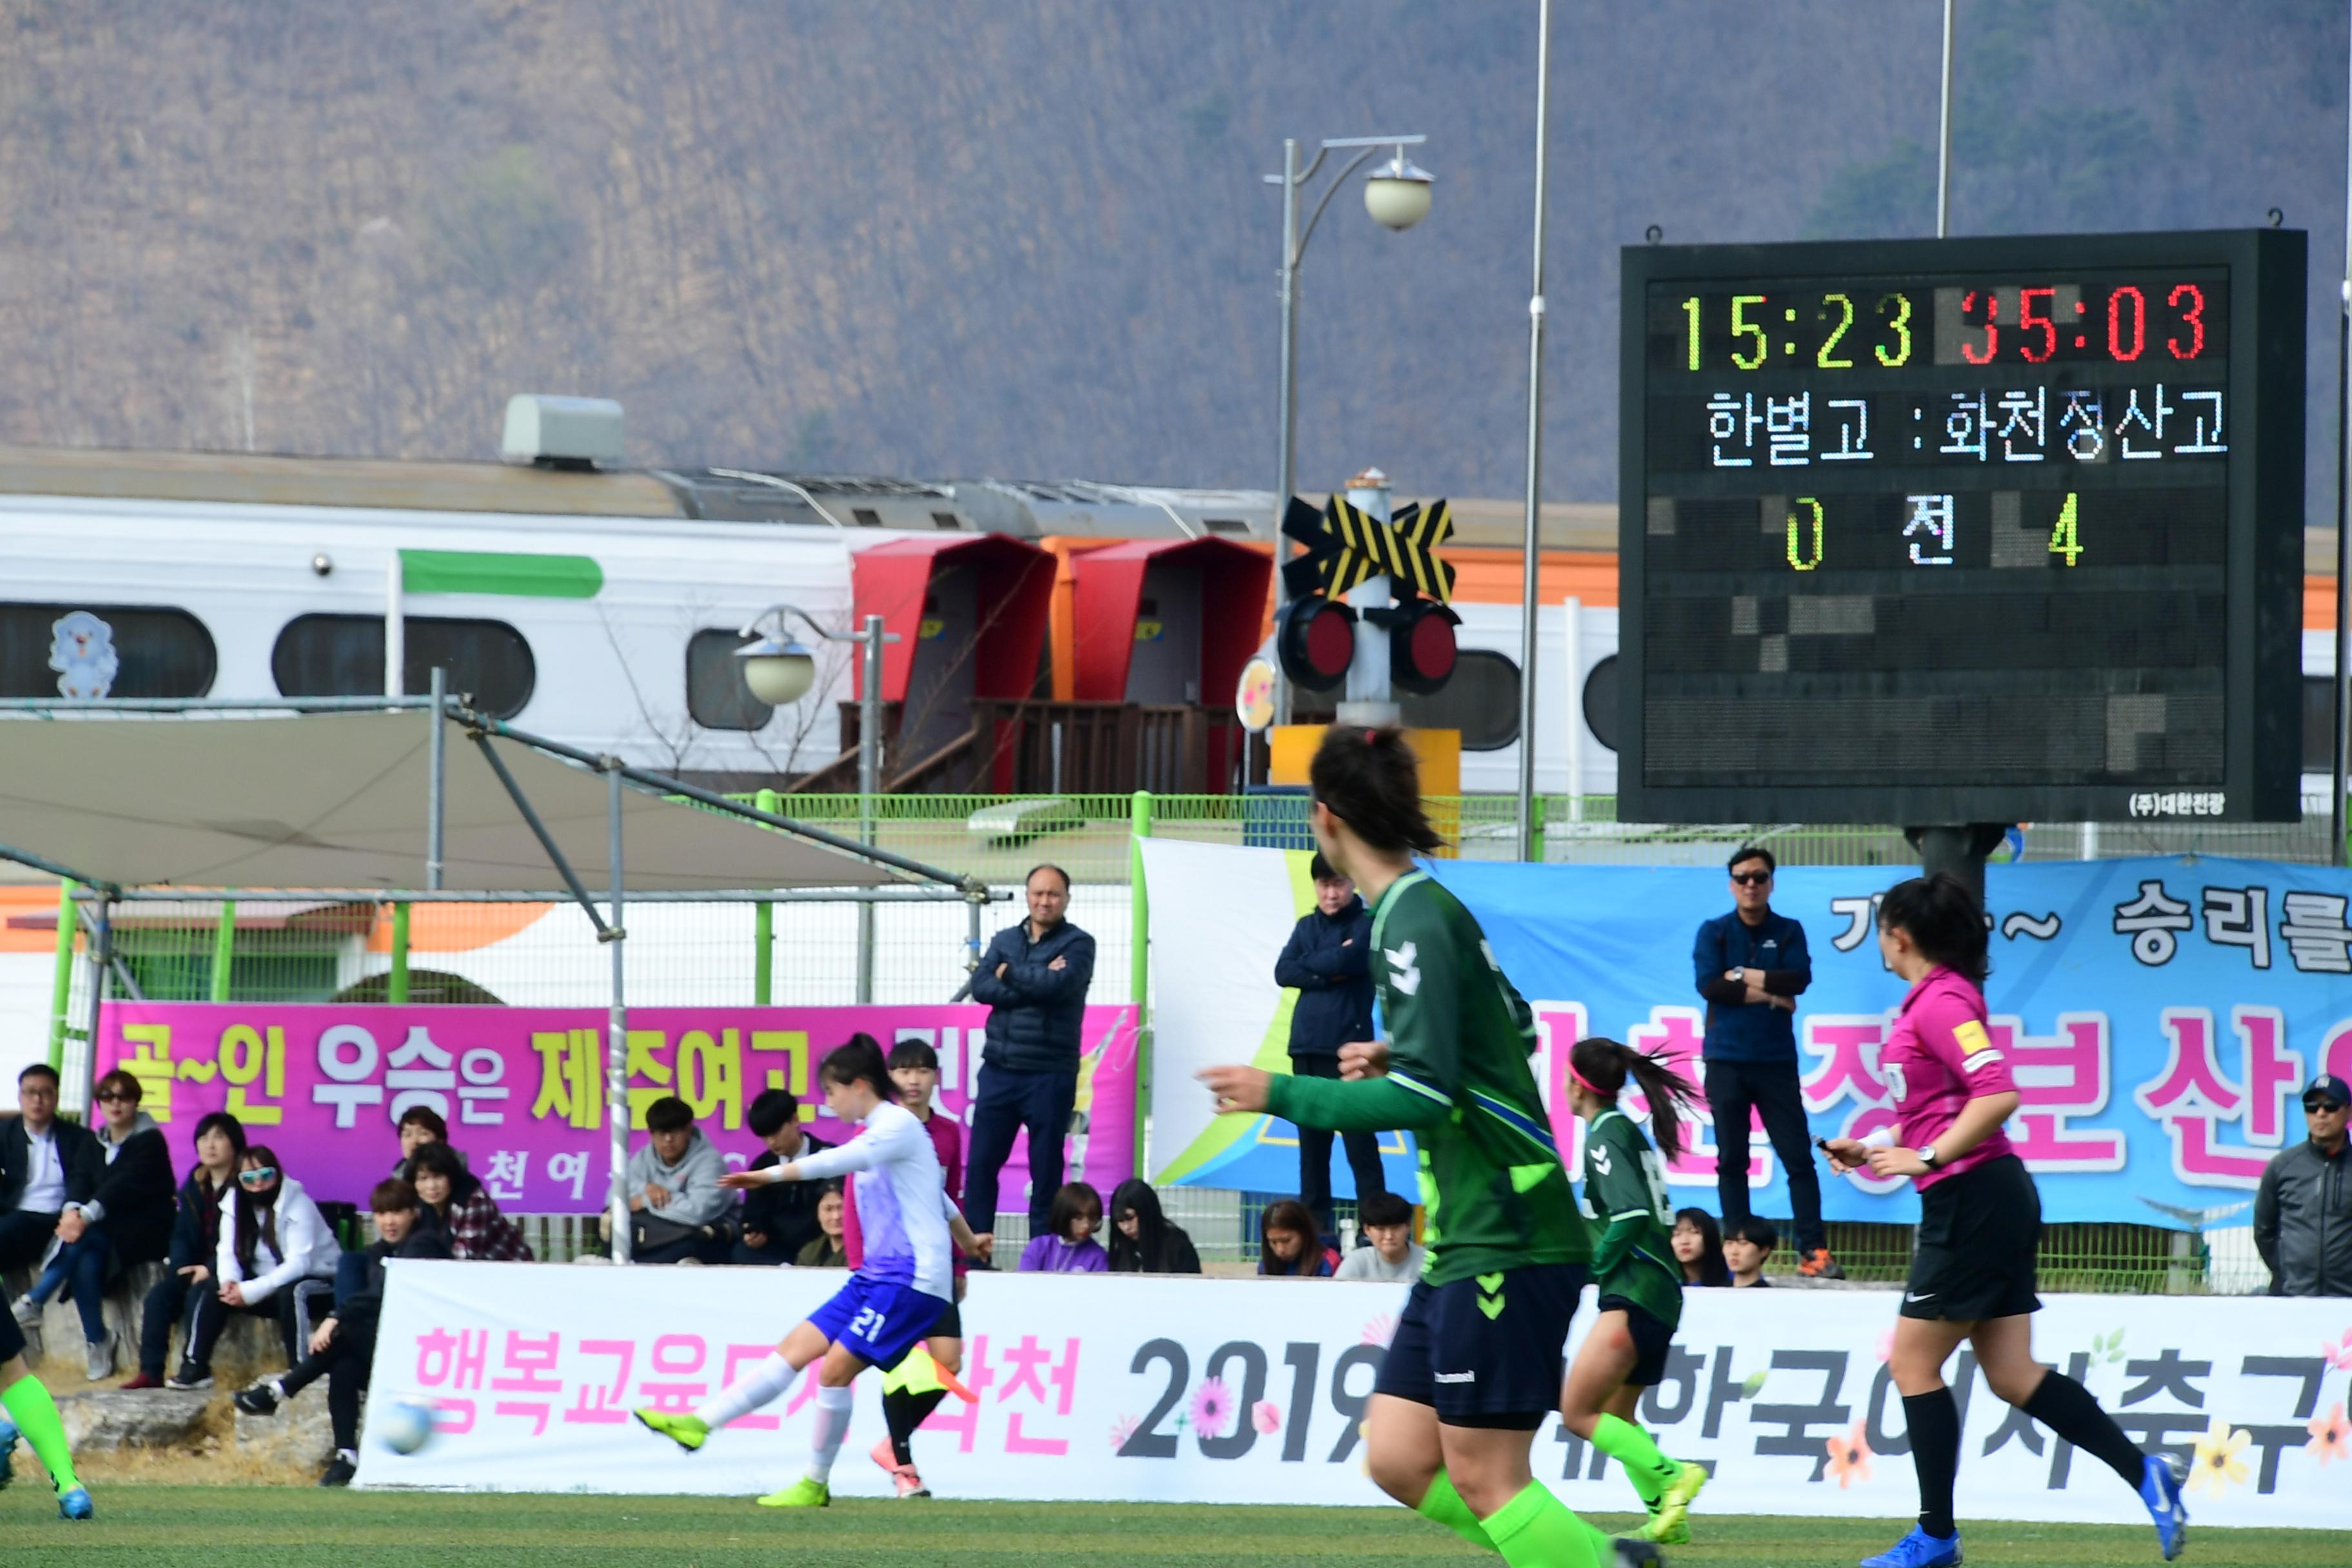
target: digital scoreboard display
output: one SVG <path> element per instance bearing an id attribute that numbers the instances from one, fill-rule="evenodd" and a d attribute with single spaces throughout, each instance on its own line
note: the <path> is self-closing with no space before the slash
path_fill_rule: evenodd
<path id="1" fill-rule="evenodd" d="M 2305 240 L 2296 230 L 1625 249 L 1622 307 L 1619 817 L 1623 821 L 1829 821 L 1907 825 L 2152 818 L 2294 819 L 2299 812 Z"/>

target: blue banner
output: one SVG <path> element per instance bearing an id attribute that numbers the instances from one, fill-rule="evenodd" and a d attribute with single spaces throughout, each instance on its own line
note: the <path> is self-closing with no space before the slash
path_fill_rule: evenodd
<path id="1" fill-rule="evenodd" d="M 2352 874 L 2330 868 L 2189 857 L 1989 867 L 1992 973 L 1986 988 L 1993 1037 L 2006 1052 L 2022 1095 L 2008 1133 L 2037 1177 L 2047 1220 L 2237 1225 L 2269 1158 L 2305 1138 L 2299 1091 L 2321 1069 L 2352 1078 Z M 1558 1089 L 1568 1045 L 1592 1034 L 1690 1058 L 1700 1049 L 1706 1017 L 1692 952 L 1698 925 L 1732 908 L 1726 873 L 1715 868 L 1580 867 L 1439 861 L 1429 868 L 1475 910 L 1505 969 L 1537 1010 L 1545 1032 L 1540 1070 L 1563 1145 L 1573 1156 L 1576 1132 Z M 1804 1100 L 1816 1135 L 1865 1134 L 1892 1121 L 1876 1053 L 1906 988 L 1884 965 L 1874 935 L 1874 901 L 1910 868 L 1783 868 L 1771 907 L 1804 925 L 1814 976 L 1794 1014 Z M 1826 1179 L 1823 1205 L 1829 1218 L 1909 1223 L 1918 1209 L 1909 1184 Z M 1708 1126 L 1668 1173 L 1682 1200 L 1713 1208 L 1717 1130 Z M 1750 1138 L 1751 1201 L 1757 1213 L 1789 1215 L 1786 1174 L 1759 1130 Z"/>

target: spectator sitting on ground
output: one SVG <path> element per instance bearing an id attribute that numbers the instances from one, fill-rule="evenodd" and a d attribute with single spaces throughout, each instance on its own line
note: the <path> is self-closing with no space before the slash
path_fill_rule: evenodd
<path id="1" fill-rule="evenodd" d="M 802 1247 L 793 1261 L 800 1268 L 848 1268 L 845 1239 L 845 1194 L 841 1182 L 831 1180 L 821 1184 L 816 1214 L 820 1234 Z"/>
<path id="2" fill-rule="evenodd" d="M 1046 1233 L 1031 1237 L 1018 1262 L 1019 1272 L 1108 1272 L 1109 1258 L 1102 1245 L 1093 1238 L 1102 1225 L 1103 1208 L 1099 1192 L 1085 1182 L 1071 1182 L 1057 1190 L 1049 1210 Z"/>
<path id="3" fill-rule="evenodd" d="M 1348 1253 L 1340 1261 L 1334 1278 L 1409 1283 L 1420 1278 L 1426 1251 L 1412 1237 L 1412 1207 L 1402 1195 L 1383 1190 L 1360 1200 L 1357 1220 L 1370 1244 Z"/>
<path id="4" fill-rule="evenodd" d="M 91 1198 L 80 1205 L 68 1204 L 58 1216 L 58 1247 L 19 1310 L 29 1304 L 36 1323 L 42 1306 L 68 1286 L 84 1331 L 88 1381 L 98 1382 L 112 1375 L 115 1346 L 104 1321 L 104 1293 L 109 1280 L 131 1266 L 158 1260 L 167 1252 L 173 1224 L 173 1189 L 168 1149 L 155 1121 L 140 1110 L 142 1087 L 131 1074 L 119 1069 L 101 1077 L 93 1094 L 103 1118 L 94 1138 L 105 1162 Z"/>
<path id="5" fill-rule="evenodd" d="M 393 1173 L 404 1180 L 410 1179 L 412 1168 L 410 1163 L 418 1149 L 430 1143 L 448 1144 L 448 1131 L 445 1118 L 429 1106 L 420 1104 L 408 1107 L 401 1115 L 396 1128 L 401 1154 Z"/>
<path id="6" fill-rule="evenodd" d="M 361 1395 L 369 1384 L 376 1329 L 386 1283 L 386 1258 L 449 1258 L 452 1251 L 442 1231 L 420 1224 L 423 1201 L 411 1184 L 395 1177 L 377 1183 L 370 1200 L 378 1239 L 354 1257 L 361 1258 L 361 1285 L 313 1330 L 304 1359 L 287 1374 L 264 1378 L 232 1397 L 236 1409 L 255 1416 L 274 1415 L 282 1404 L 323 1375 L 329 1378 L 328 1405 L 336 1453 L 320 1479 L 320 1486 L 346 1486 L 355 1474 Z"/>
<path id="7" fill-rule="evenodd" d="M 1669 1243 L 1680 1265 L 1685 1287 L 1720 1288 L 1732 1285 L 1730 1271 L 1725 1260 L 1723 1238 L 1714 1215 L 1703 1209 L 1693 1206 L 1677 1211 Z"/>
<path id="8" fill-rule="evenodd" d="M 695 1125 L 691 1110 L 682 1099 L 667 1095 L 648 1104 L 645 1118 L 649 1142 L 630 1157 L 625 1173 L 633 1220 L 632 1259 L 642 1264 L 673 1264 L 690 1258 L 705 1262 L 724 1261 L 730 1254 L 734 1228 L 726 1221 L 736 1202 L 732 1194 L 717 1184 L 726 1167 L 717 1150 Z"/>
<path id="9" fill-rule="evenodd" d="M 1107 1238 L 1110 1272 L 1199 1275 L 1202 1271 L 1197 1251 L 1186 1230 L 1166 1220 L 1158 1193 L 1141 1178 L 1129 1178 L 1115 1188 L 1110 1207 L 1112 1224 Z"/>
<path id="10" fill-rule="evenodd" d="M 2272 1276 L 2271 1295 L 2324 1297 L 2352 1296 L 2352 1139 L 2347 1139 L 2347 1114 L 2352 1114 L 2352 1089 L 2342 1078 L 2322 1073 L 2310 1081 L 2302 1097 L 2308 1137 L 2305 1142 L 2276 1154 L 2266 1166 L 2258 1186 L 2252 1223 L 2253 1240 Z"/>
<path id="11" fill-rule="evenodd" d="M 212 1263 L 217 1254 L 224 1201 L 236 1186 L 235 1174 L 246 1148 L 245 1132 L 236 1116 L 214 1111 L 198 1120 L 194 1139 L 197 1163 L 179 1189 L 163 1278 L 149 1290 L 142 1304 L 139 1372 L 122 1385 L 125 1390 L 162 1388 L 172 1330 L 192 1305 L 192 1299 L 212 1289 Z M 209 1387 L 212 1382 L 209 1365 L 200 1365 L 187 1387 Z M 192 1321 L 184 1331 L 184 1341 L 193 1338 Z"/>
<path id="12" fill-rule="evenodd" d="M 457 1151 L 444 1142 L 422 1145 L 413 1157 L 414 1185 L 424 1208 L 436 1215 L 452 1257 L 463 1260 L 533 1261 L 535 1256 L 517 1226 L 503 1215 L 495 1201 L 460 1161 Z"/>
<path id="13" fill-rule="evenodd" d="M 1769 1288 L 1769 1281 L 1762 1279 L 1761 1270 L 1779 1242 L 1777 1230 L 1769 1222 L 1754 1215 L 1743 1215 L 1724 1227 L 1723 1256 L 1733 1288 Z"/>
<path id="14" fill-rule="evenodd" d="M 295 1287 L 304 1279 L 332 1279 L 341 1252 L 330 1226 L 299 1182 L 285 1175 L 272 1149 L 254 1144 L 241 1157 L 236 1186 L 225 1199 L 214 1269 L 217 1291 L 198 1293 L 194 1325 L 182 1366 L 168 1386 L 194 1387 L 208 1382 L 214 1349 L 231 1312 L 274 1318 L 289 1368 L 299 1357 L 295 1338 Z"/>
<path id="15" fill-rule="evenodd" d="M 92 1134 L 77 1124 L 57 1120 L 59 1076 L 43 1062 L 24 1068 L 18 1078 L 19 1116 L 0 1123 L 0 1269 L 37 1265 L 47 1253 L 63 1210 L 90 1200 L 102 1163 Z M 21 1323 L 37 1321 L 37 1312 L 28 1321 L 20 1301 L 16 1319 Z"/>
<path id="16" fill-rule="evenodd" d="M 740 1209 L 741 1239 L 733 1245 L 730 1261 L 740 1265 L 788 1266 L 821 1233 L 817 1213 L 823 1195 L 823 1185 L 814 1183 L 774 1183 L 749 1189 Z M 805 1131 L 798 1118 L 799 1101 L 791 1090 L 779 1088 L 765 1090 L 754 1099 L 746 1114 L 747 1124 L 766 1148 L 748 1167 L 755 1172 L 833 1146 Z"/>
<path id="17" fill-rule="evenodd" d="M 1258 1273 L 1263 1276 L 1312 1278 L 1331 1276 L 1338 1261 L 1336 1253 L 1326 1247 L 1308 1208 L 1299 1200 L 1286 1197 L 1267 1206 L 1261 1220 L 1262 1245 Z"/>

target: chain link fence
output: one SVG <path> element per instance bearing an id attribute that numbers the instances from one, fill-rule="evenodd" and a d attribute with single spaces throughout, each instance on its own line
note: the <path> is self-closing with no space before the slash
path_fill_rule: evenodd
<path id="1" fill-rule="evenodd" d="M 412 1004 L 598 1005 L 607 994 L 609 957 L 583 910 L 567 904 L 347 905 L 278 895 L 246 901 L 122 902 L 114 906 L 108 999 L 281 1003 L 384 1002 L 399 992 L 397 955 Z M 1037 864 L 1060 866 L 1074 884 L 1069 917 L 1097 939 L 1093 1002 L 1130 1003 L 1134 833 L 1217 844 L 1299 843 L 1301 804 L 1266 795 L 897 796 L 874 801 L 872 843 L 948 871 L 983 877 L 996 899 L 983 913 L 982 938 L 1022 917 L 1021 884 Z M 632 1005 L 843 1005 L 856 1001 L 858 915 L 851 904 L 645 903 L 628 910 L 625 984 Z M 1547 796 L 1537 801 L 1538 858 L 1550 864 L 1719 866 L 1740 845 L 1768 844 L 1784 866 L 1913 866 L 1917 857 L 1898 828 L 1782 824 L 1647 825 L 1615 822 L 1613 798 Z M 2129 1224 L 2051 1226 L 2042 1249 L 2049 1289 L 2243 1293 L 2268 1286 L 2244 1226 L 2197 1234 Z M 2032 825 L 2021 829 L 2026 858 L 2038 860 L 2204 854 L 2310 864 L 2331 860 L 2325 808 L 2294 825 Z M 947 1002 L 966 982 L 968 913 L 961 903 L 875 905 L 874 1000 L 889 1005 Z M 1183 1188 L 1165 1194 L 1171 1217 L 1190 1229 L 1204 1260 L 1236 1267 L 1255 1258 L 1258 1215 L 1277 1194 Z M 1509 796 L 1459 796 L 1429 803 L 1454 856 L 1488 861 L 1517 858 L 1516 802 Z M 1856 1279 L 1899 1281 L 1911 1252 L 1907 1226 L 1832 1225 L 1832 1248 Z M 91 966 L 86 931 L 76 938 L 57 1041 L 68 1086 L 88 1085 Z M 857 795 L 783 796 L 783 813 L 847 837 L 867 831 Z M 560 1257 L 587 1245 L 567 1216 L 534 1216 L 534 1237 Z M 1005 1214 L 997 1232 L 1009 1245 L 1025 1237 L 1025 1215 Z"/>

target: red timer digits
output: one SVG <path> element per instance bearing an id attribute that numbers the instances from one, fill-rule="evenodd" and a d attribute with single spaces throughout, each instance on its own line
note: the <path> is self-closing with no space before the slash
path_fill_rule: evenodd
<path id="1" fill-rule="evenodd" d="M 1937 289 L 1937 363 L 1961 363 L 1981 366 L 2011 358 L 2038 365 L 2058 360 L 2129 363 L 2139 360 L 2150 349 L 2150 292 L 2160 297 L 2162 344 L 2172 361 L 2193 362 L 2207 353 L 2208 299 L 2203 285 L 2184 281 L 2150 289 L 2136 283 Z"/>

